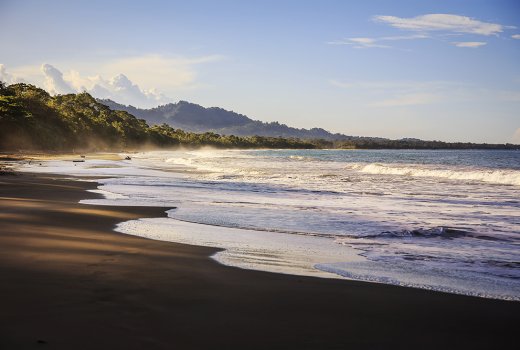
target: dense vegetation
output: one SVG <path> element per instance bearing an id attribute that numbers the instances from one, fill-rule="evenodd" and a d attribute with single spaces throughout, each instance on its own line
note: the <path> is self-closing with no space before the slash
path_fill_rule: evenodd
<path id="1" fill-rule="evenodd" d="M 254 135 L 288 137 L 295 137 L 306 140 L 320 148 L 361 149 L 519 149 L 518 145 L 462 143 L 458 142 L 450 143 L 439 141 L 427 141 L 416 139 L 406 139 L 394 140 L 378 137 L 364 137 L 352 136 L 336 133 L 335 134 L 321 128 L 301 129 L 292 127 L 276 122 L 267 123 L 251 119 L 244 115 L 214 107 L 206 108 L 193 103 L 182 101 L 175 103 L 171 103 L 151 109 L 142 109 L 131 106 L 122 105 L 110 100 L 99 100 L 112 109 L 126 111 L 140 118 L 144 119 L 151 125 L 165 123 L 173 127 L 196 132 L 213 132 L 224 135 L 232 135 L 249 136 Z"/>
<path id="2" fill-rule="evenodd" d="M 113 109 L 86 93 L 51 96 L 45 91 L 32 85 L 24 84 L 15 84 L 7 86 L 0 82 L 0 150 L 53 150 L 58 151 L 81 150 L 113 150 L 183 146 L 188 147 L 210 146 L 220 148 L 313 148 L 370 149 L 520 149 L 519 145 L 503 144 L 449 143 L 438 141 L 426 141 L 415 139 L 390 140 L 383 138 L 350 136 L 335 134 L 336 139 L 301 139 L 290 137 L 220 135 L 211 131 L 200 133 L 188 132 L 164 123 L 149 126 L 144 119 L 139 119 L 126 111 Z M 186 124 L 192 117 L 200 127 L 215 111 L 206 112 L 199 105 L 200 116 L 191 109 L 189 117 L 183 118 Z M 284 130 L 305 130 L 291 128 L 282 124 L 274 123 Z M 322 129 L 306 130 L 310 134 L 326 132 Z M 216 108 L 216 113 L 226 116 L 226 111 Z M 251 119 L 241 115 L 239 119 L 246 122 Z M 226 123 L 232 122 L 227 116 Z M 176 107 L 184 108 L 182 103 Z"/>
<path id="3" fill-rule="evenodd" d="M 331 141 L 347 137 L 346 135 L 331 133 L 321 128 L 304 129 L 291 127 L 278 122 L 264 122 L 252 119 L 244 115 L 231 111 L 216 107 L 212 107 L 206 108 L 197 104 L 184 101 L 175 102 L 149 109 L 144 109 L 123 105 L 108 99 L 99 101 L 114 110 L 123 110 L 139 118 L 145 119 L 150 124 L 161 124 L 165 123 L 175 128 L 180 128 L 184 130 L 195 132 L 213 132 L 226 135 L 249 136 L 258 135 L 272 137 L 284 137 L 289 138 L 294 137 L 302 139 L 315 140 L 320 139 Z"/>
<path id="4" fill-rule="evenodd" d="M 340 140 L 332 142 L 330 148 L 343 149 L 449 149 L 455 149 L 459 150 L 464 149 L 503 149 L 520 150 L 520 145 L 508 144 L 482 144 L 466 142 L 454 142 L 428 141 L 416 139 L 406 139 L 394 140 L 377 138 L 363 137 L 354 137 L 349 140 Z M 321 145 L 320 148 L 325 148 L 325 145 Z"/>
<path id="5" fill-rule="evenodd" d="M 38 150 L 118 150 L 131 148 L 184 146 L 189 147 L 210 146 L 222 148 L 315 148 L 314 144 L 293 138 L 263 137 L 255 136 L 251 137 L 223 136 L 210 132 L 196 134 L 173 128 L 165 124 L 161 125 L 148 126 L 145 120 L 139 119 L 124 111 L 115 111 L 99 102 L 87 93 L 51 96 L 47 92 L 32 85 L 24 84 L 15 84 L 8 86 L 0 83 L 0 149 L 7 150 L 29 149 Z"/>

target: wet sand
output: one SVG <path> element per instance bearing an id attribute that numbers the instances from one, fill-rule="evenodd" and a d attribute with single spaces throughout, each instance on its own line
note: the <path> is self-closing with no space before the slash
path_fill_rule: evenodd
<path id="1" fill-rule="evenodd" d="M 215 249 L 148 240 L 111 231 L 116 223 L 135 218 L 164 216 L 167 208 L 94 206 L 78 204 L 78 200 L 100 196 L 84 190 L 96 188 L 96 183 L 69 180 L 56 176 L 25 174 L 0 176 L 0 349 L 207 349 L 355 349 L 514 348 L 517 344 L 517 332 L 520 321 L 520 303 L 485 299 L 387 285 L 341 280 L 292 276 L 244 270 L 220 265 L 209 258 Z"/>

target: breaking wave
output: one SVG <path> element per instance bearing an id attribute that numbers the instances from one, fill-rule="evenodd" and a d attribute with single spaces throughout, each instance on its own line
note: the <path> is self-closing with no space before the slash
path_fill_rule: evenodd
<path id="1" fill-rule="evenodd" d="M 393 231 L 384 231 L 378 234 L 370 235 L 353 236 L 352 238 L 374 238 L 378 237 L 385 238 L 392 238 L 415 237 L 426 237 L 424 238 L 432 237 L 453 238 L 467 236 L 469 232 L 459 229 L 447 227 L 433 227 L 435 228 L 425 229 L 422 228 L 409 230 L 408 229 Z"/>
<path id="2" fill-rule="evenodd" d="M 489 169 L 469 170 L 439 169 L 415 167 L 413 166 L 394 166 L 376 163 L 363 165 L 357 164 L 351 167 L 360 172 L 370 174 L 393 175 L 399 175 L 417 177 L 429 177 L 442 178 L 454 180 L 479 181 L 497 184 L 520 186 L 520 171 L 516 170 L 493 170 Z"/>

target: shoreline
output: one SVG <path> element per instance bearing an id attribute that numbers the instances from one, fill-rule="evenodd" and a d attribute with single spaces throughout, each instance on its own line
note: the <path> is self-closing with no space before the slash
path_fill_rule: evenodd
<path id="1" fill-rule="evenodd" d="M 97 183 L 65 179 L 57 175 L 27 174 L 0 177 L 0 276 L 3 281 L 0 288 L 0 348 L 31 348 L 45 343 L 56 348 L 136 348 L 247 348 L 314 349 L 351 347 L 358 348 L 439 348 L 478 348 L 514 344 L 516 327 L 520 320 L 520 303 L 449 294 L 411 288 L 356 281 L 293 276 L 239 269 L 218 264 L 210 258 L 218 249 L 149 240 L 112 231 L 117 223 L 136 218 L 161 216 L 167 208 L 147 207 L 111 207 L 78 204 L 79 200 L 101 196 L 86 190 L 97 188 Z"/>
<path id="2" fill-rule="evenodd" d="M 221 249 L 213 258 L 224 265 L 260 271 L 330 278 L 343 278 L 374 283 L 382 283 L 494 299 L 518 301 L 519 296 L 513 280 L 491 280 L 483 273 L 471 275 L 461 274 L 457 270 L 440 273 L 438 268 L 423 268 L 419 265 L 405 264 L 396 261 L 396 265 L 381 263 L 377 260 L 367 259 L 364 254 L 371 251 L 356 248 L 357 241 L 349 246 L 338 244 L 329 239 L 317 242 L 313 235 L 288 234 L 283 231 L 270 232 L 257 227 L 252 230 L 246 225 L 237 227 L 186 220 L 176 217 L 177 212 L 198 214 L 201 210 L 197 207 L 187 208 L 186 204 L 194 201 L 183 197 L 183 189 L 190 188 L 181 186 L 180 191 L 164 189 L 170 195 L 165 197 L 154 192 L 155 187 L 138 189 L 137 191 L 151 191 L 150 196 L 137 195 L 144 200 L 137 200 L 131 195 L 125 195 L 125 189 L 111 188 L 112 179 L 117 184 L 121 178 L 124 184 L 126 176 L 153 176 L 184 181 L 185 154 L 178 155 L 180 162 L 172 161 L 173 167 L 163 167 L 162 152 L 151 152 L 144 159 L 162 160 L 160 164 L 142 164 L 143 158 L 136 153 L 132 163 L 122 159 L 124 155 L 107 153 L 88 155 L 78 163 L 66 155 L 41 159 L 43 163 L 20 167 L 20 171 L 25 171 L 50 174 L 57 173 L 66 176 L 100 182 L 98 189 L 91 191 L 105 194 L 105 198 L 79 201 L 86 204 L 117 206 L 133 205 L 162 206 L 179 206 L 178 210 L 171 211 L 166 218 L 151 218 L 126 221 L 118 224 L 115 230 L 122 233 L 162 241 Z M 425 253 L 418 250 L 418 260 Z M 515 259 L 506 252 L 504 258 Z M 225 196 L 227 192 L 221 192 L 220 197 Z M 169 164 L 171 159 L 166 159 L 165 163 Z M 113 163 L 113 158 L 120 160 Z M 216 196 L 215 201 L 222 200 Z M 270 225 L 267 221 L 261 224 Z"/>

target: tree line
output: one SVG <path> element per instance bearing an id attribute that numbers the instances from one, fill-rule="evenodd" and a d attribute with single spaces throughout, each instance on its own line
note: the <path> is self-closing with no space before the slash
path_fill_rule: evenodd
<path id="1" fill-rule="evenodd" d="M 175 129 L 165 124 L 149 126 L 144 119 L 139 119 L 124 111 L 115 111 L 99 102 L 88 93 L 69 94 L 52 96 L 44 90 L 29 84 L 20 83 L 7 86 L 0 82 L 0 150 L 51 150 L 55 151 L 78 150 L 110 150 L 133 149 L 149 147 L 172 147 L 177 146 L 194 147 L 209 146 L 220 148 L 316 148 L 315 144 L 308 141 L 291 138 L 253 136 L 249 137 L 239 137 L 231 135 L 220 135 L 212 132 L 200 133 L 187 132 L 180 129 Z"/>
<path id="2" fill-rule="evenodd" d="M 195 148 L 205 146 L 220 148 L 281 148 L 304 149 L 325 148 L 348 149 L 520 149 L 520 145 L 506 144 L 483 144 L 418 140 L 414 139 L 391 140 L 383 138 L 351 136 L 332 141 L 323 139 L 301 139 L 290 137 L 245 136 L 223 135 L 212 132 L 196 133 L 174 128 L 166 124 L 149 126 L 144 119 L 139 119 L 125 111 L 112 109 L 97 100 L 87 93 L 69 94 L 52 96 L 44 90 L 33 85 L 21 83 L 9 85 L 0 82 L 0 150 L 29 150 L 52 151 L 87 150 L 91 151 L 173 147 L 188 147 Z"/>

